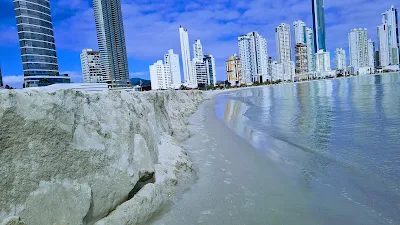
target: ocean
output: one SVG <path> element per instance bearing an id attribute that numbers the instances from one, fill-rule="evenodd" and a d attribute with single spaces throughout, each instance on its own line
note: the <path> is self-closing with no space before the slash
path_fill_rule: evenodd
<path id="1" fill-rule="evenodd" d="M 307 197 L 306 202 L 301 203 L 301 207 L 307 207 L 309 212 L 324 224 L 383 224 L 400 224 L 400 77 L 398 73 L 372 76 L 359 76 L 351 78 L 324 80 L 247 89 L 222 95 L 217 98 L 216 113 L 219 118 L 245 141 L 249 142 L 260 156 L 272 159 L 282 173 L 292 181 L 296 188 L 292 191 Z M 350 204 L 343 204 L 344 199 Z"/>

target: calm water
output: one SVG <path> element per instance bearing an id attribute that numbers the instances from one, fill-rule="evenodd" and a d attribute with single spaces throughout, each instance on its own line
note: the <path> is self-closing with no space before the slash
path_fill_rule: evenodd
<path id="1" fill-rule="evenodd" d="M 291 191 L 306 198 L 306 205 L 301 205 L 323 224 L 334 224 L 339 221 L 336 217 L 345 210 L 347 216 L 340 221 L 349 224 L 400 224 L 400 77 L 397 73 L 378 76 L 360 76 L 353 78 L 317 81 L 243 90 L 219 96 L 217 100 L 216 111 L 217 117 L 224 121 L 235 132 L 254 146 L 252 151 L 274 162 L 281 173 L 295 184 Z M 378 218 L 374 223 L 369 217 Z M 291 206 L 295 207 L 296 202 L 290 202 Z"/>

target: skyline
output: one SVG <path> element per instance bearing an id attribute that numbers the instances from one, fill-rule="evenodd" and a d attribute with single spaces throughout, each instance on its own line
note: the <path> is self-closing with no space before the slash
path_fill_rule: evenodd
<path id="1" fill-rule="evenodd" d="M 267 3 L 258 0 L 252 1 L 247 5 L 240 2 L 234 5 L 226 1 L 218 1 L 214 3 L 205 1 L 202 7 L 193 2 L 183 5 L 177 5 L 176 11 L 169 8 L 157 11 L 157 4 L 134 3 L 128 0 L 122 0 L 122 7 L 123 12 L 130 72 L 131 77 L 149 78 L 148 66 L 155 62 L 169 49 L 179 52 L 180 48 L 179 35 L 175 31 L 181 25 L 188 29 L 190 34 L 189 44 L 193 44 L 195 39 L 200 39 L 203 45 L 204 53 L 212 53 L 216 60 L 217 72 L 217 81 L 226 79 L 225 62 L 229 56 L 238 52 L 237 37 L 248 32 L 256 31 L 266 38 L 268 43 L 268 54 L 276 59 L 275 28 L 281 23 L 287 23 L 292 25 L 294 21 L 299 19 L 304 21 L 308 27 L 312 27 L 311 1 L 282 1 Z M 60 0 L 51 2 L 60 72 L 70 74 L 73 81 L 82 81 L 79 55 L 83 48 L 91 48 L 98 51 L 96 36 L 93 10 L 91 1 L 76 0 L 72 1 Z M 345 1 L 331 1 L 325 0 L 325 14 L 327 41 L 327 49 L 331 54 L 331 61 L 334 60 L 334 52 L 336 48 L 343 48 L 348 52 L 347 34 L 352 28 L 368 28 L 368 38 L 377 41 L 376 29 L 381 23 L 382 13 L 393 5 L 396 1 L 367 1 L 357 0 L 349 2 Z M 0 26 L 0 58 L 5 82 L 13 86 L 18 77 L 9 77 L 17 75 L 22 76 L 22 68 L 17 35 L 15 28 L 15 16 L 12 3 L 5 0 L 0 0 L 0 4 L 4 12 L 0 17 L 2 22 Z M 162 2 L 158 7 L 172 5 L 174 1 Z M 291 43 L 292 53 L 295 44 Z M 293 26 L 291 32 L 293 37 Z"/>

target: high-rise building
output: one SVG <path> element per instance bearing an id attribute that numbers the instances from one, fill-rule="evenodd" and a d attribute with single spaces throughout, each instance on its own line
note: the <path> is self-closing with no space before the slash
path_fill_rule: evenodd
<path id="1" fill-rule="evenodd" d="M 16 16 L 16 20 L 18 31 L 24 76 L 24 87 L 45 86 L 57 83 L 69 83 L 71 78 L 59 74 L 59 70 L 57 58 L 51 14 L 50 9 L 50 4 L 48 0 L 14 0 L 14 8 Z"/>
<path id="2" fill-rule="evenodd" d="M 276 40 L 277 48 L 278 62 L 281 63 L 285 61 L 290 61 L 291 59 L 291 42 L 290 31 L 290 27 L 288 24 L 282 23 L 276 29 Z"/>
<path id="3" fill-rule="evenodd" d="M 398 65 L 399 63 L 399 41 L 398 20 L 398 14 L 397 9 L 392 6 L 391 7 L 391 8 L 383 13 L 382 16 L 382 24 L 386 24 L 387 26 L 387 30 L 386 30 L 388 38 L 389 50 L 389 59 L 390 65 Z"/>
<path id="4" fill-rule="evenodd" d="M 195 76 L 191 60 L 190 53 L 189 43 L 188 30 L 183 28 L 181 25 L 179 29 L 180 35 L 180 42 L 181 46 L 182 58 L 184 77 L 184 81 L 185 85 L 192 88 L 196 88 L 197 86 L 197 80 Z"/>
<path id="5" fill-rule="evenodd" d="M 335 52 L 335 58 L 336 66 L 336 70 L 340 70 L 345 71 L 347 66 L 346 63 L 346 55 L 345 50 L 341 48 L 337 48 Z"/>
<path id="6" fill-rule="evenodd" d="M 392 6 L 391 8 L 382 14 L 382 24 L 378 27 L 377 31 L 378 35 L 378 44 L 379 50 L 380 66 L 397 65 L 399 64 L 399 37 L 398 26 L 397 9 Z"/>
<path id="7" fill-rule="evenodd" d="M 368 67 L 373 68 L 375 68 L 375 44 L 370 38 L 368 41 Z"/>
<path id="8" fill-rule="evenodd" d="M 326 38 L 325 27 L 324 6 L 324 0 L 311 0 L 312 2 L 312 12 L 313 22 L 314 44 L 314 52 L 316 52 L 321 49 L 325 51 L 326 52 L 327 51 L 326 46 Z"/>
<path id="9" fill-rule="evenodd" d="M 368 46 L 367 29 L 363 29 L 359 28 L 361 29 L 352 29 L 348 36 L 349 42 L 349 44 L 350 66 L 354 68 L 357 71 L 359 68 L 364 67 L 368 67 Z"/>
<path id="10" fill-rule="evenodd" d="M 379 65 L 383 67 L 391 64 L 391 62 L 389 50 L 389 31 L 388 26 L 387 24 L 383 24 L 379 26 L 378 26 L 377 30 L 378 36 L 379 59 L 380 63 Z"/>
<path id="11" fill-rule="evenodd" d="M 96 29 L 101 61 L 102 71 L 108 78 L 112 86 L 125 86 L 129 84 L 129 73 L 127 56 L 125 40 L 124 29 L 120 0 L 105 1 L 103 0 L 93 0 Z"/>
<path id="12" fill-rule="evenodd" d="M 316 54 L 316 72 L 322 73 L 331 71 L 330 59 L 330 55 L 329 52 L 324 52 L 321 48 Z"/>
<path id="13" fill-rule="evenodd" d="M 205 54 L 202 61 L 206 63 L 208 79 L 208 85 L 214 86 L 215 88 L 216 84 L 216 70 L 215 61 L 214 57 L 210 54 Z"/>
<path id="14" fill-rule="evenodd" d="M 172 49 L 169 49 L 167 54 L 164 55 L 164 64 L 166 71 L 166 73 L 170 73 L 171 81 L 171 87 L 175 89 L 179 89 L 182 83 L 181 78 L 180 66 L 179 59 L 179 55 L 174 53 Z"/>
<path id="15" fill-rule="evenodd" d="M 307 46 L 305 44 L 299 43 L 295 45 L 296 70 L 295 68 L 295 70 L 297 74 L 304 74 L 308 72 Z"/>
<path id="16" fill-rule="evenodd" d="M 209 84 L 209 80 L 207 63 L 201 60 L 194 59 L 192 62 L 193 68 L 193 70 L 196 76 L 197 82 L 198 87 L 205 87 Z"/>
<path id="17" fill-rule="evenodd" d="M 83 79 L 85 83 L 99 83 L 104 82 L 108 80 L 108 77 L 103 74 L 101 68 L 100 56 L 100 52 L 98 51 L 94 51 L 91 49 L 83 49 L 81 55 L 80 53 L 81 64 Z"/>
<path id="18" fill-rule="evenodd" d="M 203 59 L 203 50 L 202 45 L 200 41 L 201 40 L 195 40 L 195 44 L 194 42 L 193 47 L 194 58 L 201 60 Z"/>
<path id="19" fill-rule="evenodd" d="M 170 74 L 166 73 L 165 66 L 162 61 L 163 60 L 158 60 L 157 62 L 150 66 L 149 67 L 150 72 L 151 86 L 152 90 L 163 90 L 170 89 L 171 87 L 171 78 Z"/>
<path id="20" fill-rule="evenodd" d="M 260 35 L 256 32 L 252 32 L 245 35 L 238 36 L 239 54 L 241 60 L 241 64 L 243 83 L 247 84 L 254 82 L 263 82 L 268 79 L 269 79 L 268 75 L 267 54 L 267 43 L 265 39 Z"/>
<path id="21" fill-rule="evenodd" d="M 226 65 L 227 79 L 231 86 L 240 86 L 241 82 L 242 84 L 241 69 L 240 59 L 238 56 L 234 55 L 232 56 L 230 56 L 228 61 L 226 61 Z"/>
<path id="22" fill-rule="evenodd" d="M 307 40 L 306 31 L 306 26 L 304 22 L 300 20 L 298 20 L 293 23 L 294 28 L 295 44 L 306 44 L 306 38 Z"/>
<path id="23" fill-rule="evenodd" d="M 310 28 L 306 28 L 306 38 L 307 52 L 308 58 L 307 56 L 308 66 L 308 72 L 314 72 L 315 70 L 315 59 L 314 42 L 314 37 L 313 30 Z"/>

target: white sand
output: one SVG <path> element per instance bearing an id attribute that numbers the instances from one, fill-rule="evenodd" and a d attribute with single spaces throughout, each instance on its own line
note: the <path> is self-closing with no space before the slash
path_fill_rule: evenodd
<path id="1" fill-rule="evenodd" d="M 179 185 L 192 179 L 192 165 L 186 153 L 177 143 L 189 137 L 187 126 L 187 117 L 193 113 L 204 98 L 203 92 L 190 91 L 150 92 L 145 93 L 112 91 L 92 93 L 69 90 L 48 91 L 32 90 L 0 90 L 0 221 L 5 220 L 4 224 L 14 224 L 16 218 L 21 220 L 21 224 L 35 225 L 60 224 L 139 224 L 149 219 L 156 210 L 173 196 Z M 155 182 L 145 185 L 132 199 L 128 200 L 128 195 L 140 178 L 143 178 L 154 172 Z"/>

